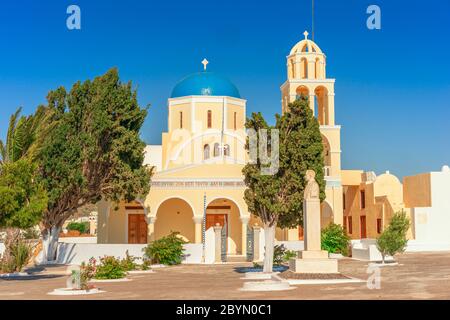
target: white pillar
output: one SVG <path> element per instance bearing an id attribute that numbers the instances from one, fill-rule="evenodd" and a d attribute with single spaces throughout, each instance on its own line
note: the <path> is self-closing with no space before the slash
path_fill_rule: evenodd
<path id="1" fill-rule="evenodd" d="M 241 246 L 241 254 L 245 256 L 247 254 L 246 249 L 247 251 L 247 230 L 248 224 L 250 217 L 246 216 L 242 216 L 244 217 L 241 217 L 242 227 L 241 226 L 242 233 L 241 237 L 242 241 Z"/>
<path id="2" fill-rule="evenodd" d="M 156 221 L 157 217 L 155 216 L 151 216 L 147 218 L 147 224 L 148 222 L 147 229 L 147 242 L 149 243 L 155 240 L 155 229 L 154 225 Z"/>
<path id="3" fill-rule="evenodd" d="M 214 262 L 217 263 L 221 263 L 222 261 L 221 257 L 222 253 L 221 234 L 222 227 L 217 222 L 216 226 L 212 227 L 214 228 L 215 238 L 215 258 Z"/>

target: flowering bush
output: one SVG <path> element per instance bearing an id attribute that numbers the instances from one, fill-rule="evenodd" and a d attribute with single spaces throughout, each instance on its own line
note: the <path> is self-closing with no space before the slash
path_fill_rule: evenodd
<path id="1" fill-rule="evenodd" d="M 137 260 L 137 258 L 129 254 L 129 253 L 128 249 L 125 254 L 125 258 L 121 260 L 121 265 L 124 271 L 130 271 L 135 270 L 137 269 L 137 265 L 135 261 Z"/>
<path id="2" fill-rule="evenodd" d="M 122 264 L 120 260 L 112 256 L 105 256 L 100 259 L 100 263 L 96 266 L 95 271 L 95 279 L 120 279 L 125 277 L 126 273 Z"/>

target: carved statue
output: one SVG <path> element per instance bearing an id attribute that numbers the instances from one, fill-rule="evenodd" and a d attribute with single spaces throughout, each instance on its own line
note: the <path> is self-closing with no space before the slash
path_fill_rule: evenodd
<path id="1" fill-rule="evenodd" d="M 320 191 L 319 186 L 315 179 L 315 172 L 312 170 L 307 170 L 305 174 L 305 179 L 307 182 L 307 184 L 304 191 L 304 199 L 318 199 L 320 195 Z"/>

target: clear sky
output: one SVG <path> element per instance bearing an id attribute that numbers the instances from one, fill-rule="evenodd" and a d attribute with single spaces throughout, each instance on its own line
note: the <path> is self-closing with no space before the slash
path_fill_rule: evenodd
<path id="1" fill-rule="evenodd" d="M 247 113 L 260 110 L 268 120 L 280 110 L 280 86 L 286 79 L 286 57 L 293 45 L 303 38 L 304 29 L 311 29 L 311 0 L 279 1 L 218 1 L 82 0 L 32 1 L 2 1 L 0 13 L 0 139 L 5 137 L 9 115 L 20 105 L 28 115 L 41 103 L 45 103 L 46 92 L 61 85 L 69 87 L 76 81 L 96 77 L 115 65 L 124 81 L 132 80 L 137 89 L 140 105 L 152 104 L 142 134 L 148 144 L 160 144 L 161 132 L 167 129 L 167 99 L 175 83 L 187 74 L 202 70 L 201 60 L 206 57 L 210 62 L 208 70 L 223 74 L 235 83 L 243 97 L 248 100 Z M 316 0 L 316 41 L 327 56 L 327 76 L 336 79 L 336 122 L 342 125 L 342 168 L 372 170 L 379 174 L 388 170 L 400 177 L 427 171 L 435 171 L 450 162 L 450 0 L 383 0 Z M 372 4 L 380 5 L 382 14 L 382 30 L 368 30 L 366 26 L 366 8 Z M 68 30 L 66 26 L 66 9 L 71 3 L 81 7 L 81 30 Z"/>

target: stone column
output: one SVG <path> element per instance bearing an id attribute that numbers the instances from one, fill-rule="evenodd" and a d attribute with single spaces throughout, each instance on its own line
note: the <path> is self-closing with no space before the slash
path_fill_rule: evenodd
<path id="1" fill-rule="evenodd" d="M 155 216 L 151 216 L 146 220 L 148 220 L 148 224 L 147 227 L 148 231 L 147 238 L 147 242 L 149 243 L 155 240 L 155 229 L 154 225 L 156 221 L 157 217 Z"/>
<path id="2" fill-rule="evenodd" d="M 315 60 L 307 60 L 308 64 L 308 79 L 315 79 L 315 70 L 316 64 Z"/>
<path id="3" fill-rule="evenodd" d="M 262 259 L 260 249 L 261 244 L 260 243 L 260 239 L 261 227 L 256 224 L 255 224 L 253 228 L 253 233 L 254 241 L 253 245 L 254 249 L 253 256 L 253 261 L 261 261 Z"/>
<path id="4" fill-rule="evenodd" d="M 327 98 L 327 115 L 328 125 L 335 125 L 334 106 L 334 102 L 335 94 L 333 93 L 328 93 Z"/>
<path id="5" fill-rule="evenodd" d="M 248 224 L 250 217 L 246 216 L 242 217 L 241 216 L 242 228 L 241 226 L 242 232 L 241 239 L 242 242 L 241 247 L 241 254 L 245 256 L 247 253 L 247 230 Z"/>
<path id="6" fill-rule="evenodd" d="M 203 216 L 194 216 L 193 219 L 195 226 L 195 237 L 194 242 L 197 244 L 202 243 L 202 228 Z"/>
<path id="7" fill-rule="evenodd" d="M 217 263 L 221 263 L 222 261 L 221 257 L 222 253 L 221 237 L 221 233 L 222 227 L 217 222 L 216 226 L 212 227 L 214 228 L 215 238 L 215 258 L 214 262 Z"/>

